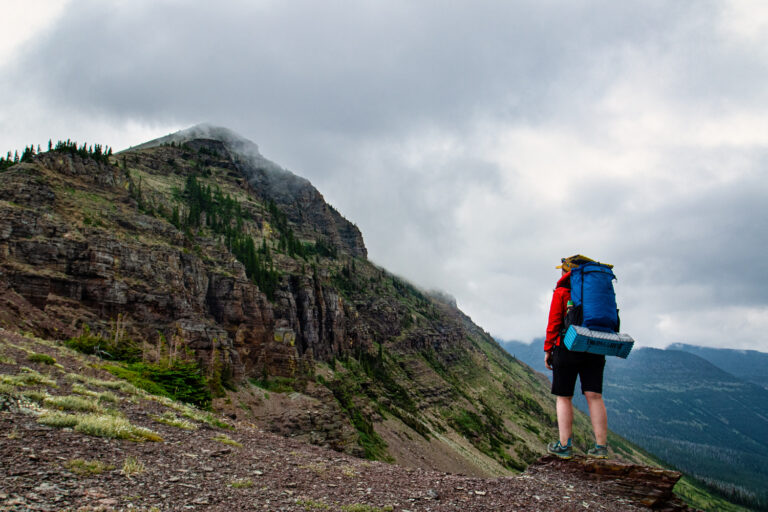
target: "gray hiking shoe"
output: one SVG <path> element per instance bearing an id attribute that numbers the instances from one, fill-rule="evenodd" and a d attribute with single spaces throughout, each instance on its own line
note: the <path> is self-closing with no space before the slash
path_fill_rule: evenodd
<path id="1" fill-rule="evenodd" d="M 569 459 L 573 458 L 572 446 L 571 445 L 571 441 L 569 438 L 567 445 L 565 446 L 562 445 L 559 440 L 553 443 L 549 443 L 547 447 L 548 453 L 552 454 L 562 459 Z"/>
<path id="2" fill-rule="evenodd" d="M 595 444 L 595 446 L 588 450 L 587 455 L 589 457 L 603 459 L 607 459 L 608 455 L 607 445 L 601 445 Z"/>

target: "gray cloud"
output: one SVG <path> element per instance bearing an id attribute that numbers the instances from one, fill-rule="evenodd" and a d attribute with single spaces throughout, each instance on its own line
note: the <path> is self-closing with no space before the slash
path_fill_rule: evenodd
<path id="1" fill-rule="evenodd" d="M 204 120 L 228 127 L 258 143 L 264 156 L 311 180 L 332 204 L 362 229 L 372 259 L 426 287 L 447 289 L 476 321 L 498 336 L 524 339 L 542 335 L 558 258 L 579 251 L 616 264 L 625 324 L 643 345 L 658 345 L 679 341 L 767 349 L 768 297 L 765 293 L 767 193 L 764 177 L 768 154 L 767 41 L 735 15 L 728 1 L 685 3 L 594 0 L 585 2 L 310 2 L 107 2 L 93 1 L 71 3 L 57 22 L 35 37 L 0 74 L 0 93 L 12 107 L 0 116 L 0 135 L 40 133 L 52 124 L 81 140 L 106 131 L 120 138 L 120 126 L 139 124 L 146 131 L 186 127 Z M 718 316 L 707 331 L 700 324 Z"/>

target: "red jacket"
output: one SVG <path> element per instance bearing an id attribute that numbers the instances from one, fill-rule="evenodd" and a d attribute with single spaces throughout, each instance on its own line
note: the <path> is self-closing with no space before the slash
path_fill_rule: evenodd
<path id="1" fill-rule="evenodd" d="M 567 309 L 567 304 L 571 297 L 570 288 L 570 279 L 571 273 L 569 272 L 561 276 L 554 291 L 550 309 L 544 348 L 547 352 L 553 350 L 555 346 L 559 345 L 561 341 L 561 332 L 563 328 Z"/>

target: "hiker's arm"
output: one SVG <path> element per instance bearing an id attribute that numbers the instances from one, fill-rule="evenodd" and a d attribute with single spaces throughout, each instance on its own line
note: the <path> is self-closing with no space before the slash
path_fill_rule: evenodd
<path id="1" fill-rule="evenodd" d="M 556 288 L 553 294 L 544 346 L 544 352 L 551 352 L 554 348 L 564 326 L 565 310 L 569 294 L 568 290 L 564 288 Z"/>

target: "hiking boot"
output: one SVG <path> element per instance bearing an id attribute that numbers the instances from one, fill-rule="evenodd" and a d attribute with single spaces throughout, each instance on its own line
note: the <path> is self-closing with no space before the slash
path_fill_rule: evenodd
<path id="1" fill-rule="evenodd" d="M 569 459 L 573 458 L 571 443 L 570 438 L 566 446 L 562 445 L 559 440 L 553 443 L 549 443 L 547 447 L 547 451 L 552 454 L 562 459 Z"/>
<path id="2" fill-rule="evenodd" d="M 608 458 L 608 451 L 606 445 L 601 445 L 595 444 L 595 446 L 587 451 L 587 456 L 593 458 L 604 459 Z"/>

